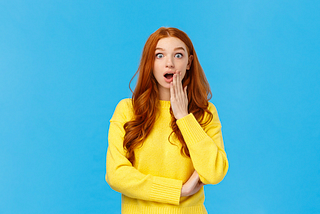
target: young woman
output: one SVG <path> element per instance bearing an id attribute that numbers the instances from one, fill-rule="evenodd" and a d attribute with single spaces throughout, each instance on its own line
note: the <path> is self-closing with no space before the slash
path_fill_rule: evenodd
<path id="1" fill-rule="evenodd" d="M 109 145 L 107 153 L 107 167 L 106 180 L 112 188 L 122 194 L 122 214 L 140 214 L 144 213 L 161 214 L 198 214 L 207 213 L 204 204 L 204 194 L 203 185 L 219 183 L 227 173 L 228 167 L 228 162 L 224 147 L 221 131 L 221 126 L 215 106 L 208 101 L 211 96 L 210 88 L 199 62 L 191 40 L 185 33 L 175 28 L 166 28 L 162 27 L 153 33 L 148 39 L 144 47 L 140 64 L 137 72 L 138 78 L 136 86 L 131 99 L 124 99 L 118 104 L 110 121 L 109 136 L 108 135 Z"/>

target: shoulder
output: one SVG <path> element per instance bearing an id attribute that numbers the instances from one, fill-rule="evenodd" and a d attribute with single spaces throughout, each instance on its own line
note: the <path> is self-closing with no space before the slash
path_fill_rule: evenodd
<path id="1" fill-rule="evenodd" d="M 208 110 L 212 113 L 217 113 L 217 110 L 214 104 L 210 102 L 208 102 Z"/>
<path id="2" fill-rule="evenodd" d="M 212 122 L 216 123 L 220 123 L 220 122 L 216 106 L 212 103 L 210 102 L 208 102 L 208 109 L 212 114 L 213 118 L 212 116 Z"/>
<path id="3" fill-rule="evenodd" d="M 122 99 L 117 105 L 114 112 L 112 117 L 110 120 L 110 122 L 114 121 L 121 122 L 125 122 L 130 121 L 133 115 L 133 111 L 132 100 L 131 98 L 125 98 L 127 99 Z"/>
<path id="4" fill-rule="evenodd" d="M 123 108 L 132 108 L 132 99 L 130 98 L 124 98 L 126 99 L 122 99 L 117 105 L 116 109 L 118 108 L 122 109 Z"/>

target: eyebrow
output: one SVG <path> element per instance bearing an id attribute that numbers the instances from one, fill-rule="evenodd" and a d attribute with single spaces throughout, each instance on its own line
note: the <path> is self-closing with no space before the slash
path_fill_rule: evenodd
<path id="1" fill-rule="evenodd" d="M 176 47 L 174 50 L 174 51 L 179 50 L 187 51 L 182 47 Z M 157 48 L 154 50 L 160 50 L 164 51 L 166 49 L 161 48 Z"/>
<path id="2" fill-rule="evenodd" d="M 186 50 L 182 47 L 178 47 L 173 50 L 181 50 L 185 51 Z"/>

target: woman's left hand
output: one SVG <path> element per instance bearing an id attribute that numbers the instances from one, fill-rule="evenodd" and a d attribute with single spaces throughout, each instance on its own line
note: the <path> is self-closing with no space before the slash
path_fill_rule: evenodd
<path id="1" fill-rule="evenodd" d="M 187 85 L 183 90 L 182 83 L 181 72 L 177 72 L 173 77 L 173 82 L 171 82 L 170 87 L 170 95 L 171 107 L 174 115 L 177 120 L 183 117 L 188 115 L 188 104 L 187 89 Z"/>
<path id="2" fill-rule="evenodd" d="M 195 170 L 194 172 L 185 184 L 183 184 L 181 191 L 181 195 L 179 196 L 183 197 L 192 195 L 196 193 L 200 190 L 203 185 L 204 187 L 204 183 L 201 182 L 198 174 Z"/>

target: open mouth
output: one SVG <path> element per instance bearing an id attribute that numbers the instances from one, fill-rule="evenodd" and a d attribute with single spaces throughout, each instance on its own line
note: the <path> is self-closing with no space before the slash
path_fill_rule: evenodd
<path id="1" fill-rule="evenodd" d="M 164 76 L 167 80 L 171 80 L 172 79 L 174 74 L 172 73 L 166 73 Z"/>

